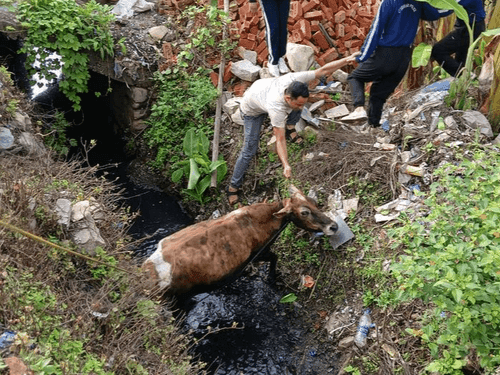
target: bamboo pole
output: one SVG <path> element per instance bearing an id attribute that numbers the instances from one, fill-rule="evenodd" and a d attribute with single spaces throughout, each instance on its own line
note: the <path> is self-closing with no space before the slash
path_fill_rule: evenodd
<path id="1" fill-rule="evenodd" d="M 214 132 L 212 152 L 212 162 L 217 161 L 219 154 L 219 145 L 220 131 L 221 119 L 222 105 L 223 96 L 222 98 L 223 86 L 223 79 L 225 68 L 225 57 L 223 53 L 221 55 L 221 60 L 219 68 L 218 85 L 219 96 L 217 102 L 215 123 L 214 126 Z M 213 170 L 211 178 L 211 187 L 217 187 L 217 170 Z M 224 0 L 224 11 L 227 15 L 229 12 L 229 0 Z M 227 24 L 223 31 L 222 38 L 223 40 L 227 39 Z"/>

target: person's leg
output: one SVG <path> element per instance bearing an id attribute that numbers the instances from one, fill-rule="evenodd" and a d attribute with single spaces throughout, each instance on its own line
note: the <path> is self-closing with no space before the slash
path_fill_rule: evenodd
<path id="1" fill-rule="evenodd" d="M 409 65 L 411 58 L 411 49 L 408 47 L 398 47 L 394 48 L 388 47 L 379 47 L 376 52 L 375 59 L 375 63 L 379 68 L 380 75 L 373 81 L 370 91 L 370 98 L 368 116 L 368 122 L 371 126 L 376 127 L 380 126 L 380 121 L 384 104 L 388 97 L 392 94 L 403 78 Z"/>
<path id="2" fill-rule="evenodd" d="M 464 45 L 464 36 L 468 38 L 467 28 L 463 27 L 460 27 L 453 30 L 440 41 L 433 46 L 431 54 L 431 57 L 442 66 L 445 71 L 452 76 L 455 76 L 461 67 L 461 63 L 452 57 L 451 55 L 463 49 Z M 468 49 L 468 41 L 466 42 L 465 51 Z"/>
<path id="3" fill-rule="evenodd" d="M 252 159 L 257 152 L 259 144 L 261 126 L 264 121 L 266 114 L 256 116 L 243 116 L 244 120 L 244 142 L 243 147 L 237 160 L 234 169 L 230 182 L 229 191 L 234 192 L 238 190 L 242 185 L 243 179 L 245 174 Z"/>
<path id="4" fill-rule="evenodd" d="M 354 107 L 363 107 L 365 103 L 365 83 L 372 81 L 378 77 L 378 68 L 375 64 L 375 59 L 371 57 L 360 64 L 354 71 L 350 73 L 347 79 L 350 89 Z"/>
<path id="5" fill-rule="evenodd" d="M 277 66 L 280 56 L 280 17 L 279 10 L 280 0 L 260 0 L 262 12 L 266 27 L 266 40 L 269 56 L 269 63 Z M 288 12 L 287 15 L 288 18 Z M 286 43 L 285 46 L 286 49 Z"/>
<path id="6" fill-rule="evenodd" d="M 277 64 L 279 59 L 286 55 L 286 51 L 288 32 L 288 21 L 290 6 L 290 0 L 277 0 L 278 8 L 278 31 L 277 54 L 277 58 L 276 62 Z"/>

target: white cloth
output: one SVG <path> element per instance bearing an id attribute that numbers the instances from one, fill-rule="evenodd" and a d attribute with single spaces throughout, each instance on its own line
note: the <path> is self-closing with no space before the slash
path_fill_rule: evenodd
<path id="1" fill-rule="evenodd" d="M 268 78 L 257 80 L 244 94 L 240 107 L 242 114 L 249 116 L 257 116 L 266 113 L 269 115 L 272 126 L 281 128 L 285 127 L 288 114 L 292 112 L 292 108 L 288 106 L 284 98 L 285 90 L 292 82 L 297 81 L 307 83 L 315 78 L 315 71 L 307 71 L 305 72 L 290 73 L 276 78 Z"/>

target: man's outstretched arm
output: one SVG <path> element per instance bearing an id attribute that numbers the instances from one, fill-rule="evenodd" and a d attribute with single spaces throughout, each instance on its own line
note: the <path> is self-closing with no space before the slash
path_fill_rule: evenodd
<path id="1" fill-rule="evenodd" d="M 339 60 L 333 61 L 327 64 L 316 70 L 315 71 L 315 78 L 318 79 L 321 77 L 330 75 L 331 74 L 337 70 L 351 63 L 356 61 L 355 59 L 360 53 L 361 52 L 356 52 L 351 55 L 346 57 Z"/>

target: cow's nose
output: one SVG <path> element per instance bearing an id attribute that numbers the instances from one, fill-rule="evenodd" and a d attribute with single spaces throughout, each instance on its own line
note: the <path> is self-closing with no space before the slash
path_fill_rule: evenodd
<path id="1" fill-rule="evenodd" d="M 325 230 L 325 234 L 328 235 L 332 235 L 336 233 L 338 229 L 338 226 L 336 222 L 333 222 L 327 226 Z"/>

